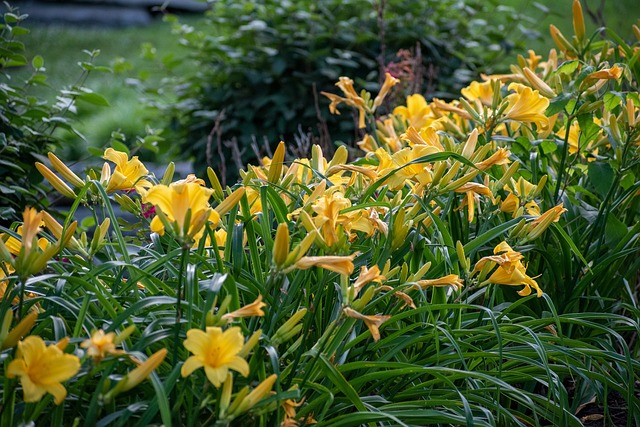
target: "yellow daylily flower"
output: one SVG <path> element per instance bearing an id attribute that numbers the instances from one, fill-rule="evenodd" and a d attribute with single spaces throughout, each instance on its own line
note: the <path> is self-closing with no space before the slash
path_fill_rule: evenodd
<path id="1" fill-rule="evenodd" d="M 382 103 L 390 90 L 393 86 L 400 82 L 400 79 L 394 78 L 388 71 L 385 75 L 385 79 L 381 88 L 378 94 L 373 102 L 372 110 L 376 110 Z"/>
<path id="2" fill-rule="evenodd" d="M 203 187 L 197 182 L 189 182 L 187 183 L 173 183 L 168 186 L 160 184 L 152 187 L 148 190 L 142 192 L 142 202 L 155 205 L 165 215 L 169 222 L 175 224 L 179 237 L 186 237 L 198 240 L 201 235 L 205 222 L 210 221 L 215 226 L 219 221 L 219 214 L 209 206 L 209 199 L 214 190 Z M 156 215 L 150 225 L 150 230 L 163 236 L 165 227 L 159 215 Z M 188 210 L 191 211 L 190 222 L 186 224 Z"/>
<path id="3" fill-rule="evenodd" d="M 608 80 L 614 79 L 617 80 L 621 77 L 624 70 L 616 64 L 612 67 L 599 70 L 588 75 L 585 80 L 595 80 L 599 79 Z"/>
<path id="4" fill-rule="evenodd" d="M 149 172 L 136 155 L 129 160 L 127 153 L 117 151 L 112 148 L 107 148 L 103 156 L 105 160 L 109 160 L 117 165 L 112 173 L 109 165 L 105 163 L 100 180 L 105 186 L 107 192 L 112 192 L 120 190 L 127 190 L 134 189 L 138 191 L 151 186 L 150 182 L 144 178 Z"/>
<path id="5" fill-rule="evenodd" d="M 359 128 L 365 128 L 365 123 L 366 105 L 364 99 L 356 93 L 353 87 L 354 81 L 347 77 L 340 77 L 338 82 L 336 84 L 342 91 L 346 97 L 341 97 L 337 95 L 325 92 L 320 93 L 328 98 L 332 101 L 329 107 L 331 114 L 340 114 L 337 108 L 338 105 L 343 102 L 348 105 L 355 108 L 359 111 L 359 119 L 358 124 Z"/>
<path id="6" fill-rule="evenodd" d="M 504 119 L 525 123 L 535 123 L 540 128 L 546 128 L 548 125 L 548 119 L 544 114 L 549 104 L 549 100 L 543 96 L 537 91 L 535 91 L 528 87 L 518 84 L 513 83 L 509 86 L 509 90 L 515 89 L 517 92 L 507 96 L 505 100 L 508 104 L 504 112 Z"/>
<path id="7" fill-rule="evenodd" d="M 80 362 L 78 357 L 70 354 L 65 354 L 57 345 L 53 344 L 47 346 L 40 336 L 30 336 L 19 342 L 16 358 L 9 364 L 6 374 L 8 378 L 20 377 L 25 402 L 38 402 L 47 393 L 53 394 L 56 406 L 62 403 L 67 393 L 66 389 L 61 383 L 73 377 L 80 369 Z"/>
<path id="8" fill-rule="evenodd" d="M 538 237 L 554 222 L 558 222 L 562 214 L 568 210 L 562 206 L 564 205 L 562 203 L 548 210 L 533 221 L 529 225 L 528 238 L 532 240 Z"/>
<path id="9" fill-rule="evenodd" d="M 118 355 L 125 354 L 125 352 L 121 350 L 117 350 L 114 341 L 116 336 L 114 332 L 107 333 L 107 335 L 101 328 L 93 333 L 91 337 L 80 344 L 80 347 L 87 349 L 87 355 L 91 357 L 98 363 L 105 357 L 108 355 Z"/>
<path id="10" fill-rule="evenodd" d="M 510 163 L 509 157 L 512 153 L 510 151 L 504 148 L 500 148 L 488 158 L 480 162 L 475 164 L 476 167 L 482 171 L 484 171 L 488 169 L 494 165 L 502 165 Z"/>
<path id="11" fill-rule="evenodd" d="M 238 355 L 244 345 L 244 338 L 239 327 L 232 327 L 224 331 L 218 327 L 207 327 L 206 332 L 198 329 L 192 329 L 187 332 L 187 338 L 184 342 L 184 347 L 193 354 L 185 362 L 181 369 L 181 376 L 186 377 L 196 370 L 203 367 L 206 375 L 210 382 L 217 388 L 224 382 L 230 369 L 238 372 L 245 377 L 249 375 L 249 366 L 245 359 Z"/>
<path id="12" fill-rule="evenodd" d="M 490 283 L 513 286 L 525 286 L 517 293 L 522 296 L 528 296 L 531 292 L 531 288 L 535 288 L 538 298 L 542 296 L 543 292 L 535 280 L 526 274 L 526 266 L 520 261 L 524 256 L 520 253 L 514 250 L 504 241 L 494 248 L 494 255 L 484 257 L 477 262 L 472 273 L 472 275 L 482 270 L 487 263 L 495 263 L 498 267 L 488 279 L 481 283 L 482 286 Z"/>
<path id="13" fill-rule="evenodd" d="M 491 107 L 493 100 L 494 94 L 493 85 L 494 87 L 493 81 L 488 80 L 482 83 L 475 81 L 471 82 L 471 84 L 465 88 L 461 89 L 461 93 L 464 97 L 470 101 L 480 100 L 482 104 L 488 107 Z M 504 84 L 500 81 L 500 87 Z"/>
<path id="14" fill-rule="evenodd" d="M 398 115 L 411 126 L 417 129 L 421 129 L 436 119 L 436 118 L 423 96 L 419 94 L 408 95 L 406 102 L 406 106 L 398 106 L 393 111 L 393 115 Z"/>
<path id="15" fill-rule="evenodd" d="M 389 173 L 393 170 L 398 169 L 387 179 L 386 183 L 391 190 L 397 190 L 403 187 L 406 183 L 416 180 L 420 177 L 424 176 L 425 171 L 429 171 L 432 167 L 432 163 L 410 163 L 428 155 L 438 153 L 439 149 L 433 146 L 425 145 L 415 145 L 411 147 L 404 148 L 391 156 L 391 167 L 378 170 L 378 176 L 382 177 Z"/>
<path id="16" fill-rule="evenodd" d="M 508 185 L 504 187 L 509 193 L 507 197 L 500 205 L 500 211 L 510 213 L 515 217 L 524 200 L 526 200 L 533 194 L 537 187 L 537 186 L 524 179 L 523 177 L 520 177 L 515 183 L 512 190 Z M 535 201 L 531 200 L 524 204 L 524 208 L 528 215 L 539 216 L 540 212 L 538 204 Z"/>
<path id="17" fill-rule="evenodd" d="M 340 211 L 351 206 L 350 200 L 346 198 L 338 191 L 327 191 L 313 203 L 312 208 L 316 214 L 313 218 L 314 226 L 320 229 L 324 240 L 327 245 L 331 246 L 338 242 L 339 238 L 337 231 L 337 227 L 346 221 L 347 217 L 340 215 Z"/>

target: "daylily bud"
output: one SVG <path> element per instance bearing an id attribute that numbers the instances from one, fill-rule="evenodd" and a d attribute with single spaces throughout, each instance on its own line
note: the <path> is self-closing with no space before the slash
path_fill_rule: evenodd
<path id="1" fill-rule="evenodd" d="M 229 371 L 227 377 L 223 385 L 221 396 L 219 404 L 219 416 L 222 420 L 229 406 L 231 398 L 233 381 L 233 375 Z"/>
<path id="2" fill-rule="evenodd" d="M 70 198 L 75 199 L 76 195 L 71 188 L 48 168 L 43 164 L 39 162 L 35 163 L 37 169 L 50 184 L 60 193 L 64 196 Z"/>
<path id="3" fill-rule="evenodd" d="M 315 240 L 318 235 L 318 231 L 314 230 L 306 235 L 303 239 L 288 255 L 286 260 L 285 265 L 289 265 L 294 263 L 298 261 L 301 257 L 305 255 Z"/>
<path id="4" fill-rule="evenodd" d="M 163 177 L 161 181 L 161 184 L 166 185 L 168 186 L 172 181 L 174 175 L 175 169 L 175 164 L 174 162 L 170 162 L 165 171 L 163 175 Z"/>
<path id="5" fill-rule="evenodd" d="M 115 387 L 105 396 L 105 400 L 115 397 L 119 393 L 128 391 L 135 387 L 150 376 L 153 371 L 160 366 L 167 354 L 167 349 L 161 349 L 148 358 L 148 359 L 131 371 L 117 383 Z"/>
<path id="6" fill-rule="evenodd" d="M 467 263 L 468 259 L 466 257 L 462 243 L 458 240 L 456 243 L 456 252 L 458 256 L 458 261 L 463 270 L 468 271 L 469 271 L 471 265 Z"/>
<path id="7" fill-rule="evenodd" d="M 327 165 L 327 170 L 331 168 L 332 166 L 341 165 L 346 163 L 348 159 L 348 152 L 347 148 L 343 145 L 340 145 L 336 150 L 336 151 L 332 159 Z"/>
<path id="8" fill-rule="evenodd" d="M 440 186 L 447 185 L 448 185 L 459 170 L 461 166 L 461 162 L 455 162 L 451 168 L 443 177 L 440 183 Z"/>
<path id="9" fill-rule="evenodd" d="M 222 201 L 218 206 L 214 208 L 217 213 L 222 217 L 232 209 L 241 199 L 245 192 L 245 187 L 239 187 Z"/>
<path id="10" fill-rule="evenodd" d="M 555 93 L 549 85 L 548 85 L 541 79 L 531 70 L 526 67 L 523 70 L 523 74 L 529 83 L 533 88 L 539 90 L 540 94 L 548 98 L 552 98 L 557 97 Z"/>
<path id="11" fill-rule="evenodd" d="M 131 325 L 127 327 L 123 330 L 123 331 L 116 335 L 116 336 L 113 341 L 115 345 L 117 345 L 126 340 L 136 329 L 136 325 Z"/>
<path id="12" fill-rule="evenodd" d="M 278 182 L 280 179 L 282 174 L 284 158 L 285 158 L 285 143 L 281 140 L 274 153 L 274 155 L 270 164 L 268 173 L 267 178 L 269 182 L 274 183 Z"/>
<path id="13" fill-rule="evenodd" d="M 521 163 L 517 160 L 513 163 L 512 163 L 500 179 L 494 183 L 491 188 L 493 192 L 503 188 L 506 184 L 511 178 L 518 170 Z M 502 168 L 506 168 L 505 164 Z"/>
<path id="14" fill-rule="evenodd" d="M 559 222 L 560 216 L 568 210 L 564 208 L 562 203 L 550 209 L 534 220 L 530 225 L 529 231 L 527 235 L 529 240 L 533 240 L 540 236 L 553 222 Z"/>
<path id="15" fill-rule="evenodd" d="M 628 96 L 626 103 L 626 108 L 628 124 L 629 127 L 635 127 L 636 123 L 635 112 L 633 101 L 630 96 L 629 98 Z"/>
<path id="16" fill-rule="evenodd" d="M 48 157 L 53 167 L 68 181 L 75 187 L 83 187 L 86 183 L 80 178 L 59 159 L 53 153 L 49 152 Z"/>
<path id="17" fill-rule="evenodd" d="M 287 223 L 280 223 L 277 229 L 273 247 L 273 263 L 278 267 L 284 266 L 287 260 L 287 256 L 289 252 L 289 231 Z"/>
<path id="18" fill-rule="evenodd" d="M 419 280 L 428 272 L 432 264 L 431 262 L 428 262 L 418 269 L 418 271 L 407 278 L 407 281 L 411 282 Z"/>
<path id="19" fill-rule="evenodd" d="M 528 198 L 532 199 L 536 197 L 541 193 L 545 186 L 548 179 L 548 175 L 543 175 L 540 179 L 536 185 L 535 189 L 532 194 L 528 195 Z"/>
<path id="20" fill-rule="evenodd" d="M 585 36 L 585 25 L 583 13 L 580 1 L 578 0 L 574 0 L 572 5 L 573 17 L 573 26 L 576 36 L 579 41 L 583 40 Z"/>
<path id="21" fill-rule="evenodd" d="M 138 208 L 136 204 L 128 195 L 115 193 L 114 196 L 115 201 L 120 205 L 122 209 L 128 212 L 135 213 L 138 209 Z"/>
<path id="22" fill-rule="evenodd" d="M 258 343 L 262 335 L 262 330 L 258 329 L 253 333 L 245 343 L 241 349 L 238 353 L 238 356 L 245 358 L 248 356 L 253 349 Z"/>
<path id="23" fill-rule="evenodd" d="M 95 254 L 104 244 L 104 239 L 106 235 L 110 225 L 110 219 L 106 217 L 102 223 L 94 233 L 91 244 L 90 251 L 91 254 Z"/>
<path id="24" fill-rule="evenodd" d="M 473 171 L 456 180 L 451 182 L 442 189 L 443 192 L 447 192 L 458 188 L 474 179 L 480 172 L 479 170 L 473 170 Z"/>
<path id="25" fill-rule="evenodd" d="M 255 406 L 259 402 L 269 395 L 277 378 L 277 374 L 273 374 L 263 381 L 246 396 L 242 399 L 240 404 L 233 411 L 229 410 L 229 415 L 235 417 L 246 412 Z M 238 400 L 239 396 L 235 399 Z"/>
<path id="26" fill-rule="evenodd" d="M 560 50 L 565 51 L 569 51 L 575 53 L 574 49 L 569 42 L 563 35 L 557 27 L 551 24 L 550 27 L 550 33 L 556 45 Z"/>
<path id="27" fill-rule="evenodd" d="M 0 350 L 14 347 L 18 342 L 20 340 L 29 333 L 35 323 L 37 319 L 38 313 L 35 311 L 31 311 L 28 315 L 23 318 L 12 330 L 10 330 L 4 339 L 1 340 Z M 5 316 L 5 323 L 8 317 L 10 323 L 11 315 L 11 310 L 7 311 L 8 316 Z"/>
<path id="28" fill-rule="evenodd" d="M 477 128 L 474 128 L 474 129 L 469 136 L 469 137 L 464 145 L 461 155 L 466 158 L 470 159 L 472 154 L 474 153 L 478 138 L 478 132 Z"/>
<path id="29" fill-rule="evenodd" d="M 215 199 L 219 202 L 224 199 L 224 193 L 222 187 L 215 171 L 211 167 L 207 167 L 207 175 L 211 184 L 212 189 L 214 190 L 213 195 Z"/>
<path id="30" fill-rule="evenodd" d="M 617 118 L 614 114 L 611 114 L 609 118 L 609 128 L 611 132 L 612 135 L 617 143 L 620 143 L 622 140 L 619 127 L 618 125 Z"/>

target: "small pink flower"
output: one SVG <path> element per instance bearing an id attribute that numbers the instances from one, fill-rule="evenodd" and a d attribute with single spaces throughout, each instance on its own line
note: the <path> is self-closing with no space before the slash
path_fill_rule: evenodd
<path id="1" fill-rule="evenodd" d="M 148 219 L 156 214 L 156 209 L 154 205 L 148 204 L 143 204 L 142 207 L 142 213 L 144 217 Z"/>

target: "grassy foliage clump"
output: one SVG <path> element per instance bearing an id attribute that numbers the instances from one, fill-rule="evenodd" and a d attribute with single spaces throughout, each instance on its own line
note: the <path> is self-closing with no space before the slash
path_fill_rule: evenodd
<path id="1" fill-rule="evenodd" d="M 25 209 L 22 222 L 3 230 L 0 247 L 1 267 L 2 426 L 23 423 L 126 425 L 335 425 L 542 425 L 579 426 L 593 419 L 630 426 L 640 422 L 637 382 L 640 378 L 639 313 L 637 304 L 640 107 L 636 48 L 614 35 L 600 41 L 586 33 L 578 0 L 573 9 L 575 36 L 571 42 L 554 27 L 550 30 L 557 47 L 544 60 L 533 52 L 513 65 L 510 74 L 488 76 L 462 89 L 459 101 L 426 100 L 416 93 L 383 117 L 378 110 L 399 82 L 390 73 L 375 95 L 356 91 L 352 79 L 340 76 L 337 91 L 326 92 L 332 112 L 352 107 L 362 134 L 363 156 L 352 162 L 344 145 L 326 158 L 320 146 L 312 146 L 310 155 L 289 159 L 283 142 L 271 157 L 240 172 L 240 182 L 223 189 L 213 168 L 207 171 L 208 183 L 193 175 L 175 182 L 171 163 L 161 179 L 149 174 L 143 163 L 123 150 L 106 149 L 104 167 L 80 178 L 53 154 L 36 167 L 58 192 L 74 201 L 64 225 L 43 211 Z M 81 203 L 93 212 L 93 231 L 77 225 L 72 215 Z M 115 203 L 134 218 L 126 221 L 114 212 Z"/>

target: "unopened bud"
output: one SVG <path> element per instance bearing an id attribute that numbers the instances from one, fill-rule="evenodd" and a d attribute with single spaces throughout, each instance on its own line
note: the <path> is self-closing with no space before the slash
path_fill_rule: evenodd
<path id="1" fill-rule="evenodd" d="M 57 157 L 53 153 L 49 152 L 48 157 L 53 167 L 68 181 L 75 187 L 83 187 L 86 183 L 80 178 Z"/>
<path id="2" fill-rule="evenodd" d="M 288 225 L 285 223 L 280 223 L 277 229 L 274 241 L 273 250 L 273 262 L 277 267 L 281 267 L 285 265 L 289 251 L 289 247 L 290 241 Z"/>
<path id="3" fill-rule="evenodd" d="M 239 357 L 246 358 L 258 343 L 262 335 L 262 330 L 258 329 L 253 333 L 245 343 L 241 349 L 238 353 Z"/>
<path id="4" fill-rule="evenodd" d="M 277 183 L 280 179 L 282 174 L 284 158 L 285 158 L 285 143 L 281 140 L 274 153 L 274 155 L 270 164 L 268 173 L 267 178 L 269 182 L 273 183 Z"/>
<path id="5" fill-rule="evenodd" d="M 207 175 L 211 184 L 212 189 L 214 190 L 213 193 L 214 198 L 219 202 L 224 199 L 224 193 L 222 187 L 215 171 L 211 167 L 207 167 Z"/>
<path id="6" fill-rule="evenodd" d="M 168 186 L 172 181 L 175 171 L 175 164 L 174 162 L 170 162 L 167 167 L 163 175 L 163 177 L 160 183 L 163 185 L 167 185 Z"/>
<path id="7" fill-rule="evenodd" d="M 235 207 L 245 193 L 245 187 L 239 187 L 222 201 L 215 209 L 218 214 L 222 217 L 227 213 L 233 208 Z"/>
<path id="8" fill-rule="evenodd" d="M 578 0 L 574 0 L 572 5 L 573 17 L 573 25 L 574 31 L 578 41 L 582 41 L 585 36 L 585 25 L 583 13 L 580 1 Z"/>
<path id="9" fill-rule="evenodd" d="M 43 164 L 39 162 L 36 162 L 36 168 L 51 185 L 61 194 L 66 197 L 74 199 L 77 197 L 73 190 L 48 168 Z"/>

